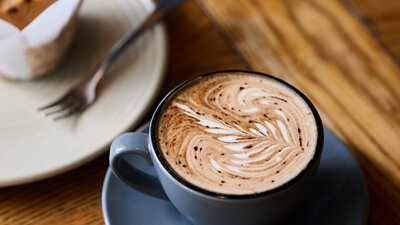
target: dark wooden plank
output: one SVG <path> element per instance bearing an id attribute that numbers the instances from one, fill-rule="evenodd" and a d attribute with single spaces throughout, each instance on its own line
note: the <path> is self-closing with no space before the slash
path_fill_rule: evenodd
<path id="1" fill-rule="evenodd" d="M 383 0 L 385 1 L 377 0 L 343 0 L 354 12 L 360 19 L 371 31 L 387 50 L 398 63 L 400 63 L 400 0 Z"/>

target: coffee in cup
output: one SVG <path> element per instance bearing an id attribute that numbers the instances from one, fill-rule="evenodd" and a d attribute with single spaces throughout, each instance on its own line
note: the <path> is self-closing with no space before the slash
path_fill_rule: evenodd
<path id="1" fill-rule="evenodd" d="M 265 192 L 281 186 L 287 183 L 303 171 L 314 156 L 317 140 L 317 127 L 313 113 L 307 103 L 292 89 L 278 81 L 269 77 L 241 72 L 224 73 L 204 78 L 185 87 L 173 96 L 165 105 L 160 118 L 157 129 L 157 137 L 162 154 L 173 172 L 183 180 L 203 190 L 224 195 L 250 195 Z"/>

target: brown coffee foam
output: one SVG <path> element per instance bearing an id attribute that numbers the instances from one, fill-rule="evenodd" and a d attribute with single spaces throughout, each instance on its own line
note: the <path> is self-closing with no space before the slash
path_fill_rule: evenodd
<path id="1" fill-rule="evenodd" d="M 158 125 L 158 139 L 163 156 L 177 174 L 187 181 L 203 189 L 217 193 L 238 195 L 259 193 L 279 187 L 295 177 L 305 168 L 314 155 L 317 136 L 317 130 L 314 117 L 305 101 L 292 90 L 286 86 L 267 77 L 242 73 L 209 76 L 185 88 L 166 104 Z M 286 135 L 281 131 L 285 129 L 288 131 Z"/>

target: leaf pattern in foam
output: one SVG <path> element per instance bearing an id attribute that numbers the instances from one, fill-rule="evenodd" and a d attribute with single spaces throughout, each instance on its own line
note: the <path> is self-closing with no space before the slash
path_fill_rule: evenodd
<path id="1" fill-rule="evenodd" d="M 277 111 L 277 114 L 281 116 L 283 120 L 277 120 L 276 124 L 279 127 L 276 127 L 270 122 L 266 120 L 264 123 L 265 125 L 258 123 L 251 123 L 255 126 L 246 130 L 235 123 L 233 126 L 231 126 L 213 118 L 209 118 L 197 113 L 192 109 L 188 106 L 184 104 L 175 102 L 174 105 L 178 107 L 183 110 L 185 114 L 198 120 L 198 124 L 203 126 L 208 133 L 225 135 L 227 136 L 218 137 L 217 139 L 223 142 L 228 143 L 234 143 L 255 142 L 253 141 L 248 141 L 257 138 L 265 138 L 266 141 L 271 140 L 277 140 L 277 142 L 285 142 L 288 144 L 293 144 L 293 140 L 289 136 L 287 130 L 287 124 L 281 121 L 286 121 L 286 117 L 281 111 Z M 261 140 L 257 140 L 258 143 Z"/>
<path id="2" fill-rule="evenodd" d="M 294 147 L 295 143 L 287 132 L 286 116 L 280 111 L 276 114 L 282 118 L 276 121 L 275 125 L 269 121 L 264 121 L 264 124 L 255 122 L 251 124 L 255 126 L 247 130 L 241 127 L 236 123 L 231 126 L 214 118 L 196 113 L 193 109 L 186 105 L 181 103 L 176 102 L 173 104 L 183 110 L 185 114 L 198 120 L 197 124 L 203 126 L 205 131 L 209 133 L 219 135 L 216 139 L 224 143 L 224 147 L 233 153 L 232 165 L 225 165 L 224 167 L 217 162 L 219 160 L 213 159 L 212 165 L 219 170 L 223 169 L 231 173 L 245 175 L 262 175 L 263 169 L 275 164 L 279 161 L 282 161 L 285 153 Z M 275 160 L 268 161 L 264 160 L 274 154 L 275 152 Z M 244 167 L 249 163 L 255 163 L 259 166 Z M 264 154 L 258 154 L 262 152 Z"/>

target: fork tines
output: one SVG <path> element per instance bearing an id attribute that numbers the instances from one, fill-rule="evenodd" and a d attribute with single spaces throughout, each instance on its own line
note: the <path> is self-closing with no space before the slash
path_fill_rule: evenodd
<path id="1" fill-rule="evenodd" d="M 79 111 L 79 102 L 75 101 L 71 98 L 68 98 L 64 97 L 48 105 L 39 108 L 38 111 L 44 111 L 44 115 L 46 116 L 50 116 L 54 119 L 52 120 L 57 120 L 68 117 L 74 114 Z"/>

